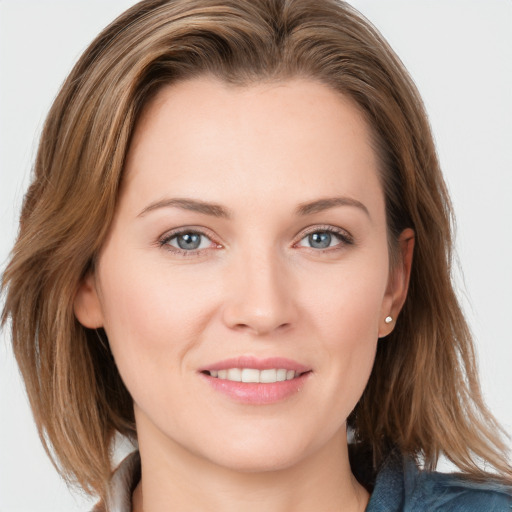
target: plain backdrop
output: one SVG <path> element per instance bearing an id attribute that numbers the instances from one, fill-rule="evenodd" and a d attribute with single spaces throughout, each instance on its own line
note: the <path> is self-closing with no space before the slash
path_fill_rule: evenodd
<path id="1" fill-rule="evenodd" d="M 512 433 L 512 341 L 509 322 L 512 316 L 512 1 L 506 0 L 353 0 L 353 5 L 360 9 L 384 34 L 410 71 L 425 101 L 458 220 L 457 247 L 461 271 L 456 272 L 457 289 L 476 339 L 484 394 L 490 407 L 508 431 Z M 60 85 L 80 54 L 103 27 L 134 2 L 127 0 L 0 0 L 0 271 L 4 268 L 17 231 L 17 219 L 23 195 L 28 184 L 39 133 L 46 113 Z M 78 494 L 72 495 L 54 471 L 39 442 L 21 382 L 9 346 L 9 334 L 3 331 L 0 341 L 0 512 L 85 511 L 90 509 L 91 501 Z"/>

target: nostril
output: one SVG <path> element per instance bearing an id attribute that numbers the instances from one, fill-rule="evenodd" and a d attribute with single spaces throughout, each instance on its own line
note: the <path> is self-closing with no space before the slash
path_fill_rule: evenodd
<path id="1" fill-rule="evenodd" d="M 281 332 L 285 331 L 291 327 L 292 323 L 285 323 L 275 326 L 271 323 L 256 321 L 251 324 L 241 323 L 235 324 L 232 328 L 238 331 L 243 332 L 243 331 L 252 332 L 258 335 L 263 335 L 268 334 L 272 332 Z"/>

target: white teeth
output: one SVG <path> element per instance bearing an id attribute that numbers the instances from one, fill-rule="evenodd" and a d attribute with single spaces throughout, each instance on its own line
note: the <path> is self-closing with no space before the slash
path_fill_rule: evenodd
<path id="1" fill-rule="evenodd" d="M 220 379 L 238 382 L 253 383 L 274 383 L 292 379 L 301 374 L 293 370 L 279 369 L 269 369 L 261 370 L 249 368 L 229 368 L 231 369 L 217 370 L 212 370 L 208 373 L 212 376 Z"/>
<path id="2" fill-rule="evenodd" d="M 256 383 L 260 382 L 260 371 L 256 369 L 255 369 L 246 368 L 242 369 L 242 382 L 246 382 Z"/>
<path id="3" fill-rule="evenodd" d="M 287 374 L 287 370 L 285 369 L 278 369 L 276 372 L 276 377 L 277 381 L 285 381 L 286 379 Z"/>
<path id="4" fill-rule="evenodd" d="M 272 383 L 277 381 L 277 370 L 275 369 L 265 369 L 267 370 L 262 370 L 260 373 L 260 382 L 263 383 Z"/>
<path id="5" fill-rule="evenodd" d="M 234 381 L 238 381 L 238 382 L 242 381 L 242 377 L 243 373 L 239 368 L 232 368 L 227 370 L 227 380 Z"/>

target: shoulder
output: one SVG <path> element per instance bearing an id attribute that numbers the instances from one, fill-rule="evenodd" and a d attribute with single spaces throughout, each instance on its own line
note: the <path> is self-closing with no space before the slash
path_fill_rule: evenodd
<path id="1" fill-rule="evenodd" d="M 460 475 L 417 471 L 416 476 L 412 477 L 409 487 L 411 503 L 416 505 L 410 510 L 424 510 L 444 512 L 512 512 L 512 488 L 494 481 L 480 482 L 473 482 Z"/>
<path id="2" fill-rule="evenodd" d="M 491 480 L 484 482 L 477 482 L 471 481 L 462 475 L 423 471 L 419 470 L 414 462 L 410 458 L 394 457 L 387 461 L 378 475 L 367 511 L 368 512 L 512 512 L 512 487 Z"/>

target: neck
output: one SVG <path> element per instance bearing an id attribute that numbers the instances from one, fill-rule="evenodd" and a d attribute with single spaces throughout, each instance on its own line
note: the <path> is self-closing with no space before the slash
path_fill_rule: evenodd
<path id="1" fill-rule="evenodd" d="M 154 435 L 145 435 L 139 431 L 139 444 L 142 466 L 142 477 L 133 497 L 133 512 L 155 512 L 163 510 L 195 511 L 200 510 L 259 512 L 263 510 L 275 512 L 304 512 L 314 510 L 323 510 L 351 512 L 364 512 L 369 497 L 367 492 L 352 475 L 349 463 L 345 429 L 335 434 L 324 446 L 290 466 L 276 470 L 266 471 L 243 472 L 221 466 L 198 456 L 166 439 L 164 444 Z"/>

